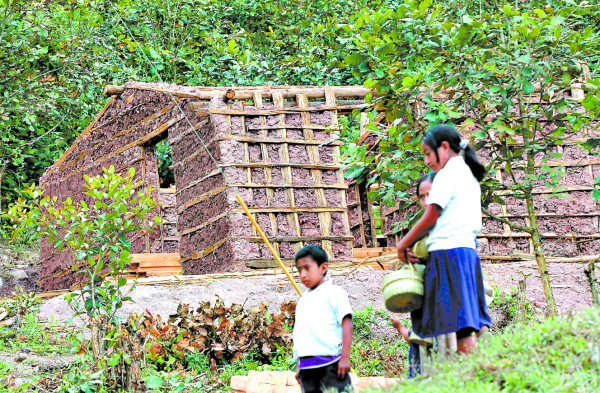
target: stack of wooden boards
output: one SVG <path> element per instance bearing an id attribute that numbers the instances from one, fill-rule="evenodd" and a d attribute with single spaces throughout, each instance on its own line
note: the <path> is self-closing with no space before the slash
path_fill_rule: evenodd
<path id="1" fill-rule="evenodd" d="M 392 247 L 372 247 L 368 248 L 353 248 L 353 258 L 358 259 L 369 257 L 377 257 L 389 255 L 396 254 L 397 252 L 396 248 Z"/>
<path id="2" fill-rule="evenodd" d="M 136 254 L 131 254 L 132 260 L 127 273 L 120 276 L 126 279 L 137 279 L 145 277 L 161 277 L 181 274 L 182 267 L 179 261 L 180 257 L 180 253 L 140 253 Z M 115 279 L 111 277 L 107 277 L 108 280 Z"/>
<path id="3" fill-rule="evenodd" d="M 137 280 L 142 278 L 157 277 L 163 277 L 176 275 L 180 275 L 182 270 L 179 253 L 138 253 L 136 254 L 131 254 L 132 260 L 127 270 L 119 277 L 107 276 L 105 280 L 113 281 L 119 278 L 124 278 L 128 280 Z M 77 283 L 69 288 L 71 291 L 80 289 L 82 283 Z M 60 293 L 64 291 L 50 291 L 50 293 Z M 46 297 L 42 293 L 40 297 Z"/>
<path id="4" fill-rule="evenodd" d="M 295 377 L 295 372 L 291 371 L 250 371 L 247 376 L 232 376 L 230 385 L 233 391 L 240 393 L 301 393 L 301 388 Z M 372 377 L 364 377 L 358 378 L 355 374 L 351 373 L 350 374 L 354 391 L 360 391 L 370 387 L 387 387 L 398 383 L 402 380 L 398 378 Z"/>
<path id="5" fill-rule="evenodd" d="M 391 267 L 397 259 L 397 252 L 396 248 L 390 247 L 375 247 L 371 248 L 354 248 L 353 251 L 354 263 L 366 265 L 376 270 L 393 270 L 389 268 Z"/>
<path id="6" fill-rule="evenodd" d="M 181 273 L 182 268 L 180 262 L 180 253 L 145 253 L 143 254 L 132 254 L 131 270 L 139 277 L 159 277 L 171 275 L 177 275 Z"/>

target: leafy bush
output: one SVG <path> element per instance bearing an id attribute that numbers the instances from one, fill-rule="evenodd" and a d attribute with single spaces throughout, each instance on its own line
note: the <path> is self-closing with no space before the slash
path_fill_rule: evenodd
<path id="1" fill-rule="evenodd" d="M 78 271 L 87 281 L 80 292 L 74 292 L 67 295 L 67 301 L 75 310 L 74 317 L 85 313 L 90 318 L 105 316 L 112 322 L 117 312 L 129 298 L 123 288 L 126 284 L 126 279 L 122 277 L 125 268 L 130 262 L 131 235 L 152 231 L 153 226 L 161 222 L 157 214 L 151 222 L 146 216 L 158 206 L 151 198 L 149 190 L 143 187 L 136 191 L 137 185 L 134 181 L 135 170 L 131 168 L 125 177 L 115 173 L 115 168 L 103 168 L 104 175 L 93 177 L 85 176 L 84 192 L 89 204 L 82 200 L 74 203 L 70 197 L 63 201 L 58 201 L 56 197 L 45 196 L 33 186 L 23 192 L 31 201 L 20 200 L 10 210 L 8 217 L 19 223 L 14 235 L 31 227 L 38 229 L 38 236 L 44 236 L 60 252 L 66 247 L 77 262 Z M 115 280 L 103 280 L 106 275 L 112 276 Z"/>

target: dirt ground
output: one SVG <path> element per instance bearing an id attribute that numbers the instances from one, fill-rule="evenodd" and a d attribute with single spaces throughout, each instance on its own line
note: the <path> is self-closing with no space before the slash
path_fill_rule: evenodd
<path id="1" fill-rule="evenodd" d="M 254 307 L 265 301 L 270 310 L 278 310 L 283 301 L 297 297 L 295 290 L 285 279 L 279 276 L 236 279 L 223 279 L 204 284 L 173 286 L 139 286 L 131 293 L 135 303 L 127 304 L 122 310 L 124 315 L 130 312 L 142 313 L 147 310 L 153 314 L 158 314 L 164 319 L 175 312 L 179 303 L 195 305 L 200 301 L 213 301 L 220 297 L 226 304 L 239 303 L 247 307 Z M 590 288 L 583 271 L 585 265 L 561 263 L 552 263 L 549 268 L 559 313 L 582 310 L 592 306 Z M 505 264 L 487 264 L 483 267 L 485 279 L 491 283 L 496 284 L 505 292 L 509 293 L 518 286 L 518 281 L 525 275 L 532 274 L 527 280 L 527 297 L 538 314 L 546 313 L 546 304 L 540 278 L 535 262 Z M 341 286 L 348 292 L 351 304 L 356 311 L 371 305 L 375 311 L 385 308 L 381 292 L 381 283 L 384 276 L 390 272 L 383 271 L 362 271 L 347 275 L 330 277 L 334 283 Z M 40 316 L 48 320 L 52 318 L 64 323 L 71 317 L 72 313 L 63 296 L 45 301 L 41 308 Z M 82 324 L 80 319 L 74 324 Z"/>
<path id="2" fill-rule="evenodd" d="M 11 375 L 16 386 L 22 385 L 28 377 L 43 372 L 62 368 L 70 364 L 75 359 L 75 355 L 58 355 L 54 354 L 50 356 L 45 356 L 36 354 L 24 348 L 16 352 L 0 351 L 0 361 L 11 366 L 15 372 Z"/>
<path id="3" fill-rule="evenodd" d="M 37 247 L 25 246 L 24 247 L 14 246 L 9 247 L 4 241 L 0 241 L 0 297 L 8 295 L 12 293 L 20 287 L 26 292 L 37 291 L 40 267 Z"/>

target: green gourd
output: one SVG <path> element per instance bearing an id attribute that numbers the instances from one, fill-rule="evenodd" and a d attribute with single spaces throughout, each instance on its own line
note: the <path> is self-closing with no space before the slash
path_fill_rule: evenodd
<path id="1" fill-rule="evenodd" d="M 428 247 L 426 243 L 427 241 L 427 237 L 424 237 L 415 243 L 412 248 L 412 252 L 420 259 L 426 259 L 428 254 Z"/>

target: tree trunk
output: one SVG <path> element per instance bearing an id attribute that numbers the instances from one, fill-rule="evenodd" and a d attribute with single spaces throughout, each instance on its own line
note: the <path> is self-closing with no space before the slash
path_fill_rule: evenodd
<path id="1" fill-rule="evenodd" d="M 526 293 L 526 278 L 519 281 L 519 286 L 517 296 L 517 314 L 515 317 L 516 322 L 526 323 L 527 319 L 527 309 L 526 304 L 527 306 Z"/>
<path id="2" fill-rule="evenodd" d="M 534 252 L 539 269 L 545 295 L 548 307 L 548 316 L 556 316 L 557 312 L 555 300 L 552 289 L 548 270 L 545 257 L 543 252 L 536 214 L 534 209 L 532 196 L 529 195 L 526 202 L 528 213 L 528 217 L 530 221 L 530 226 L 533 230 L 531 235 L 533 242 Z"/>
<path id="3" fill-rule="evenodd" d="M 101 350 L 100 349 L 100 336 L 99 321 L 93 317 L 90 321 L 90 327 L 91 333 L 90 340 L 92 355 L 95 361 L 96 365 L 100 357 Z"/>
<path id="4" fill-rule="evenodd" d="M 524 117 L 521 124 L 521 129 L 526 155 L 526 172 L 528 177 L 522 189 L 524 193 L 530 225 L 533 244 L 534 252 L 539 269 L 545 295 L 548 307 L 548 316 L 557 316 L 556 306 L 547 266 L 541 242 L 537 218 L 533 201 L 533 184 L 532 180 L 535 176 L 536 165 L 535 164 L 535 151 L 531 146 L 532 142 L 531 137 L 533 137 L 533 143 L 535 143 L 535 129 L 531 133 Z M 518 101 L 520 113 L 522 117 L 527 111 L 523 97 L 523 93 L 519 92 L 518 97 Z"/>
<path id="5" fill-rule="evenodd" d="M 130 337 L 130 346 L 131 352 L 130 356 L 131 362 L 128 366 L 127 377 L 127 384 L 126 389 L 133 390 L 139 388 L 141 380 L 141 365 L 144 353 L 143 348 L 138 338 L 134 337 Z"/>
<path id="6" fill-rule="evenodd" d="M 593 306 L 596 308 L 600 308 L 600 302 L 599 298 L 597 285 L 595 271 L 595 261 L 591 261 L 588 266 L 584 271 L 590 285 L 591 289 Z"/>
<path id="7" fill-rule="evenodd" d="M 2 181 L 4 173 L 6 168 L 6 164 L 2 164 L 1 166 L 0 164 L 0 226 L 2 223 Z"/>

